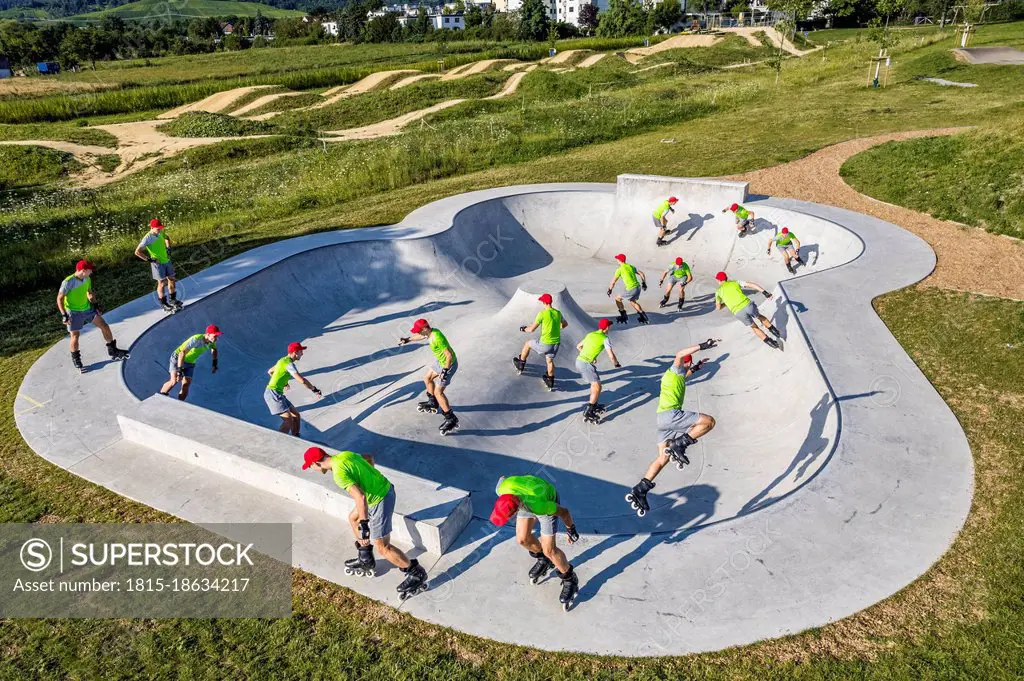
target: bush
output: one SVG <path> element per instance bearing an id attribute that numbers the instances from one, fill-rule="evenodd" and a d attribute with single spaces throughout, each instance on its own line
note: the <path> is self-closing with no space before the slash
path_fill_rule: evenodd
<path id="1" fill-rule="evenodd" d="M 158 130 L 172 136 L 181 137 L 229 137 L 268 134 L 276 131 L 276 126 L 263 121 L 253 121 L 235 118 L 227 115 L 203 112 L 188 112 L 168 123 L 158 126 Z"/>

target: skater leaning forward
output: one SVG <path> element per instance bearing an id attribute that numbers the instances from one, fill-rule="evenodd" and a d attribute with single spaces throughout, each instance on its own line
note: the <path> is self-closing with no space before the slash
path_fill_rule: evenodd
<path id="1" fill-rule="evenodd" d="M 706 360 L 693 365 L 691 356 L 700 350 L 706 350 L 717 346 L 717 340 L 709 339 L 703 343 L 680 350 L 676 355 L 673 363 L 663 375 L 657 412 L 658 446 L 658 456 L 652 461 L 640 482 L 626 495 L 626 499 L 641 518 L 646 514 L 650 508 L 646 496 L 650 489 L 655 487 L 654 480 L 669 461 L 673 459 L 680 470 L 690 463 L 685 450 L 715 426 L 715 419 L 707 414 L 683 410 L 686 378 L 700 370 Z"/>
<path id="2" fill-rule="evenodd" d="M 668 305 L 674 287 L 678 285 L 679 289 L 678 309 L 682 310 L 685 300 L 685 287 L 693 281 L 693 275 L 690 266 L 680 257 L 676 257 L 673 264 L 660 275 L 659 286 L 664 285 L 667 278 L 670 281 L 664 290 L 664 295 L 660 303 L 660 307 L 664 307 Z"/>
<path id="3" fill-rule="evenodd" d="M 579 538 L 570 510 L 559 505 L 559 497 L 556 488 L 545 480 L 534 475 L 501 477 L 496 488 L 497 499 L 489 519 L 497 526 L 504 526 L 512 515 L 516 515 L 516 541 L 527 550 L 536 561 L 529 573 L 531 582 L 536 584 L 549 574 L 552 568 L 557 570 L 563 582 L 559 600 L 567 611 L 578 591 L 578 578 L 564 553 L 556 544 L 556 533 L 559 519 L 565 524 L 568 543 L 575 543 Z M 533 531 L 536 524 L 540 525 L 540 541 L 535 537 Z"/>
<path id="4" fill-rule="evenodd" d="M 621 366 L 614 352 L 608 333 L 612 324 L 608 319 L 600 319 L 597 330 L 589 333 L 584 338 L 577 346 L 579 353 L 575 363 L 575 367 L 583 379 L 590 384 L 590 395 L 584 414 L 584 420 L 593 423 L 599 423 L 601 414 L 606 407 L 598 402 L 602 387 L 599 374 L 596 367 L 596 362 L 602 351 L 606 352 L 614 367 L 618 368 Z"/>
<path id="5" fill-rule="evenodd" d="M 638 322 L 642 324 L 648 323 L 648 318 L 638 301 L 641 291 L 647 289 L 647 284 L 645 274 L 634 266 L 626 262 L 626 256 L 620 253 L 615 256 L 615 260 L 620 263 L 608 287 L 607 294 L 610 298 L 613 292 L 616 283 L 621 277 L 625 290 L 624 296 L 616 295 L 615 300 L 619 312 L 618 323 L 628 323 L 628 316 L 623 303 L 624 298 L 629 301 L 638 314 Z"/>
<path id="6" fill-rule="evenodd" d="M 735 216 L 735 223 L 739 236 L 744 236 L 748 230 L 753 230 L 755 217 L 754 213 L 736 203 L 732 203 L 729 207 L 722 209 L 723 214 L 727 211 L 733 212 Z"/>
<path id="7" fill-rule="evenodd" d="M 679 200 L 673 196 L 660 203 L 653 213 L 653 219 L 655 227 L 659 230 L 656 242 L 656 245 L 661 246 L 666 245 L 664 237 L 668 229 L 668 213 L 674 213 L 674 206 Z"/>
<path id="8" fill-rule="evenodd" d="M 288 354 L 280 359 L 268 371 L 270 379 L 264 393 L 264 399 L 271 414 L 282 417 L 282 423 L 279 428 L 280 432 L 289 433 L 295 436 L 299 436 L 300 426 L 300 415 L 293 405 L 283 393 L 288 389 L 290 380 L 294 378 L 316 395 L 317 399 L 322 397 L 322 392 L 301 375 L 294 363 L 301 359 L 307 347 L 297 342 L 292 342 L 287 349 Z"/>
<path id="9" fill-rule="evenodd" d="M 433 366 L 427 370 L 424 379 L 427 400 L 420 403 L 417 408 L 422 412 L 442 413 L 444 420 L 438 429 L 443 436 L 459 428 L 459 422 L 445 394 L 445 390 L 458 369 L 457 358 L 448 340 L 440 330 L 432 328 L 426 319 L 417 319 L 410 330 L 411 336 L 399 339 L 399 346 L 415 341 L 427 340 L 435 358 Z"/>
<path id="10" fill-rule="evenodd" d="M 152 219 L 150 223 L 150 229 L 140 242 L 135 251 L 135 256 L 150 264 L 152 277 L 156 282 L 156 291 L 161 308 L 168 312 L 175 312 L 184 305 L 176 298 L 176 280 L 175 271 L 169 255 L 171 241 L 159 219 Z"/>
<path id="11" fill-rule="evenodd" d="M 539 312 L 532 324 L 521 326 L 520 331 L 526 333 L 531 333 L 540 327 L 541 331 L 539 339 L 531 339 L 525 343 L 519 356 L 513 359 L 513 365 L 518 373 L 522 374 L 531 350 L 535 350 L 544 356 L 546 363 L 546 372 L 544 376 L 544 382 L 549 391 L 554 389 L 555 366 L 554 361 L 560 346 L 561 330 L 568 326 L 560 311 L 552 307 L 553 299 L 550 294 L 545 293 L 538 298 L 545 308 Z"/>
<path id="12" fill-rule="evenodd" d="M 795 274 L 796 270 L 793 261 L 800 265 L 804 264 L 800 257 L 799 252 L 801 245 L 799 239 L 787 227 L 783 227 L 780 233 L 775 236 L 773 240 L 769 241 L 767 253 L 770 257 L 773 243 L 777 246 L 777 248 L 783 257 L 786 268 L 791 273 Z"/>
<path id="13" fill-rule="evenodd" d="M 399 549 L 391 545 L 392 518 L 396 503 L 396 495 L 393 485 L 376 467 L 373 456 L 346 451 L 330 456 L 320 447 L 310 447 L 304 454 L 303 470 L 313 467 L 324 474 L 330 471 L 336 484 L 351 496 L 356 505 L 348 516 L 359 557 L 345 561 L 345 573 L 375 577 L 374 547 L 388 561 L 399 568 L 406 578 L 397 588 L 401 601 L 426 589 L 426 572 L 416 559 L 410 559 Z"/>
<path id="14" fill-rule="evenodd" d="M 216 325 L 208 325 L 203 334 L 195 334 L 187 339 L 175 349 L 170 358 L 169 365 L 169 380 L 161 387 L 160 394 L 167 396 L 177 383 L 181 383 L 178 399 L 184 401 L 187 397 L 194 373 L 196 363 L 203 354 L 210 350 L 212 359 L 212 373 L 218 373 L 218 357 L 216 345 L 216 340 L 222 333 Z"/>
<path id="15" fill-rule="evenodd" d="M 756 283 L 730 280 L 725 272 L 718 272 L 715 277 L 720 283 L 715 294 L 716 311 L 720 310 L 724 304 L 732 312 L 741 323 L 750 327 L 757 337 L 772 348 L 779 349 L 780 345 L 776 340 L 770 337 L 758 326 L 758 321 L 776 338 L 780 337 L 779 331 L 771 324 L 770 320 L 760 313 L 757 307 L 743 292 L 744 287 L 757 290 L 767 299 L 771 299 L 772 295 Z"/>
<path id="16" fill-rule="evenodd" d="M 63 323 L 68 330 L 70 338 L 70 350 L 73 366 L 80 371 L 84 371 L 79 346 L 80 333 L 86 324 L 93 323 L 101 332 L 105 340 L 109 358 L 116 361 L 128 359 L 130 353 L 117 347 L 110 328 L 102 316 L 102 312 L 92 288 L 91 275 L 96 267 L 88 260 L 81 260 L 77 263 L 75 273 L 65 278 L 58 290 L 56 305 Z"/>

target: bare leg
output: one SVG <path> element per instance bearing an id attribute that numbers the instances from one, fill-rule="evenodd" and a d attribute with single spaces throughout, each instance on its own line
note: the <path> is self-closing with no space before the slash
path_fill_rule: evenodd
<path id="1" fill-rule="evenodd" d="M 170 373 L 168 381 L 160 388 L 160 393 L 164 395 L 168 395 L 173 388 L 177 381 L 175 379 L 175 373 Z"/>
<path id="2" fill-rule="evenodd" d="M 165 280 L 162 279 L 157 281 L 156 286 L 156 290 L 158 298 L 163 299 L 165 296 Z"/>
<path id="3" fill-rule="evenodd" d="M 529 340 L 524 345 L 522 350 L 520 354 L 520 358 L 524 363 L 529 356 L 531 350 Z"/>
<path id="4" fill-rule="evenodd" d="M 616 296 L 615 300 L 617 308 L 621 313 L 625 310 L 622 297 L 620 296 Z"/>
<path id="5" fill-rule="evenodd" d="M 437 385 L 434 390 L 434 395 L 438 403 L 440 412 L 446 413 L 450 411 L 450 405 L 444 392 L 444 387 Z"/>
<path id="6" fill-rule="evenodd" d="M 79 345 L 80 331 L 70 331 L 70 352 L 79 352 Z"/>
<path id="7" fill-rule="evenodd" d="M 390 535 L 372 541 L 374 546 L 383 558 L 394 565 L 399 568 L 408 568 L 411 564 L 411 562 L 404 552 L 390 544 Z"/>
<path id="8" fill-rule="evenodd" d="M 293 408 L 289 410 L 291 417 L 290 422 L 292 435 L 298 437 L 300 433 L 300 425 L 301 421 L 298 412 Z"/>
<path id="9" fill-rule="evenodd" d="M 282 419 L 282 422 L 279 428 L 279 432 L 286 433 L 290 433 L 292 429 L 291 422 L 291 416 L 289 412 L 284 412 L 286 413 L 280 415 Z"/>
<path id="10" fill-rule="evenodd" d="M 538 542 L 533 533 L 533 529 L 536 522 L 536 518 L 517 518 L 516 523 L 516 536 L 517 542 L 527 550 L 533 553 L 543 553 L 543 546 Z"/>
<path id="11" fill-rule="evenodd" d="M 641 313 L 644 311 L 643 310 L 638 301 L 631 301 L 631 304 L 634 309 L 637 313 Z"/>
<path id="12" fill-rule="evenodd" d="M 555 373 L 555 367 L 553 359 L 550 357 L 545 357 L 546 361 L 547 375 L 553 377 Z"/>
<path id="13" fill-rule="evenodd" d="M 168 292 L 170 296 L 174 296 L 176 293 L 176 279 L 172 277 L 167 277 L 167 284 Z"/>
<path id="14" fill-rule="evenodd" d="M 661 442 L 658 446 L 658 456 L 649 466 L 644 476 L 648 480 L 653 481 L 661 471 L 669 462 L 669 457 L 666 450 L 667 448 L 666 442 Z"/>
<path id="15" fill-rule="evenodd" d="M 182 378 L 181 386 L 178 397 L 179 400 L 184 401 L 187 397 L 189 392 L 189 388 L 191 383 L 191 379 L 186 377 Z"/>
<path id="16" fill-rule="evenodd" d="M 602 390 L 602 386 L 600 382 L 592 382 L 590 389 L 590 403 L 595 404 L 597 403 Z"/>
<path id="17" fill-rule="evenodd" d="M 649 480 L 653 481 L 661 471 L 668 463 L 670 459 L 667 449 L 667 441 L 658 444 L 659 452 L 657 458 L 650 464 L 644 477 Z M 698 439 L 715 427 L 716 423 L 715 419 L 709 415 L 701 413 L 697 421 L 688 431 L 687 434 L 696 441 Z"/>
<path id="18" fill-rule="evenodd" d="M 93 319 L 93 324 L 100 329 L 105 341 L 109 344 L 113 339 L 112 333 L 109 326 L 105 321 L 100 314 L 97 313 Z"/>
<path id="19" fill-rule="evenodd" d="M 564 573 L 568 571 L 570 565 L 564 553 L 556 544 L 556 537 L 553 535 L 549 536 L 541 536 L 540 542 L 544 555 L 553 563 L 560 573 Z"/>
<path id="20" fill-rule="evenodd" d="M 766 336 L 764 332 L 760 329 L 756 323 L 751 325 L 751 328 L 756 336 L 761 340 L 765 340 Z"/>
<path id="21" fill-rule="evenodd" d="M 438 374 L 432 370 L 428 370 L 424 378 L 425 392 L 429 395 L 434 395 L 436 398 L 435 392 L 434 379 L 438 377 Z"/>

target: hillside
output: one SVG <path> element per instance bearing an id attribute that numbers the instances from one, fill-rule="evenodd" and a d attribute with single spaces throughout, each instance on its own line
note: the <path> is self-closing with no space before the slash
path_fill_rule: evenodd
<path id="1" fill-rule="evenodd" d="M 268 18 L 297 17 L 303 16 L 303 11 L 282 9 L 258 2 L 243 2 L 231 0 L 183 0 L 170 4 L 162 0 L 139 0 L 128 4 L 89 13 L 69 17 L 69 21 L 90 21 L 99 20 L 106 16 L 115 15 L 127 20 L 153 19 L 157 18 L 253 16 L 259 11 Z"/>

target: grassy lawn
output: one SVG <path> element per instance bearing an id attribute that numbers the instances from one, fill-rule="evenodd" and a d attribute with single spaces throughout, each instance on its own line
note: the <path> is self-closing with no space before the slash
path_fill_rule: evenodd
<path id="1" fill-rule="evenodd" d="M 0 124 L 0 140 L 48 140 L 63 141 L 86 145 L 101 146 L 114 148 L 117 143 L 117 138 L 105 131 L 78 125 L 62 124 L 40 124 L 8 125 Z"/>
<path id="2" fill-rule="evenodd" d="M 150 291 L 152 281 L 131 253 L 149 217 L 160 215 L 177 242 L 176 266 L 189 273 L 269 241 L 307 232 L 393 223 L 416 207 L 449 195 L 486 187 L 533 182 L 610 181 L 621 171 L 689 176 L 732 174 L 791 160 L 833 142 L 886 131 L 969 124 L 983 126 L 977 135 L 1006 135 L 1023 101 L 1014 66 L 971 70 L 976 89 L 940 88 L 918 81 L 915 76 L 962 68 L 949 55 L 950 38 L 902 45 L 890 87 L 876 91 L 862 87 L 871 44 L 851 41 L 829 50 L 828 59 L 786 60 L 779 88 L 768 69 L 699 72 L 666 67 L 640 75 L 610 56 L 591 69 L 559 74 L 534 71 L 513 98 L 460 105 L 395 138 L 325 147 L 302 135 L 225 143 L 192 151 L 99 190 L 0 194 L 0 468 L 0 521 L 154 521 L 170 517 L 78 479 L 34 455 L 21 440 L 13 420 L 14 398 L 24 373 L 46 348 L 63 337 L 53 306 L 53 287 L 84 254 L 99 263 L 104 301 L 112 307 Z M 1024 584 L 1021 561 L 1024 538 L 1024 303 L 914 287 L 877 299 L 875 308 L 956 413 L 973 447 L 976 469 L 975 508 L 950 552 L 923 577 L 881 604 L 818 630 L 720 653 L 659 660 L 610 659 L 539 652 L 493 643 L 429 625 L 319 579 L 296 572 L 292 620 L 6 621 L 0 625 L 0 679 L 244 678 L 531 679 L 657 679 L 1012 678 L 1024 675 Z M 411 105 L 398 90 L 342 100 L 329 123 L 385 118 L 378 108 L 401 112 Z M 497 89 L 497 74 L 451 82 L 451 87 Z M 1018 25 L 984 27 L 977 39 L 997 41 L 1022 28 Z M 934 183 L 949 184 L 952 195 L 966 195 L 960 176 L 936 171 Z M 427 82 L 416 95 L 428 102 L 455 92 Z M 281 115 L 283 122 L 302 121 L 298 113 Z"/>
<path id="3" fill-rule="evenodd" d="M 67 21 L 98 21 L 107 16 L 117 16 L 126 20 L 144 20 L 155 19 L 172 14 L 176 17 L 254 17 L 258 11 L 269 18 L 294 17 L 302 17 L 304 12 L 296 10 L 288 10 L 260 3 L 244 2 L 232 0 L 180 0 L 170 7 L 162 0 L 138 0 L 138 1 L 94 12 L 69 17 Z"/>
<path id="4" fill-rule="evenodd" d="M 68 175 L 83 167 L 71 154 L 41 147 L 9 146 L 0 146 L 0 192 L 8 190 L 49 184 L 66 179 Z"/>

